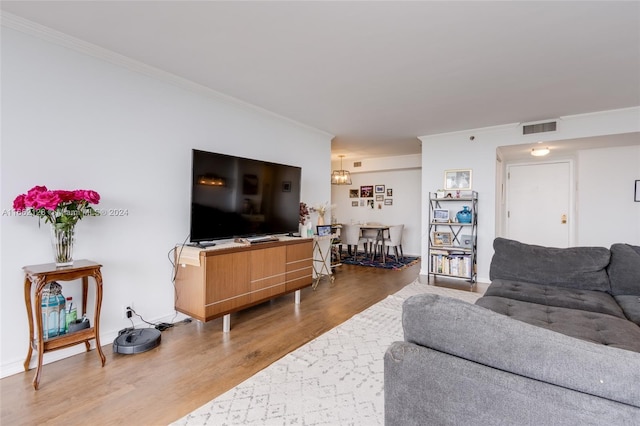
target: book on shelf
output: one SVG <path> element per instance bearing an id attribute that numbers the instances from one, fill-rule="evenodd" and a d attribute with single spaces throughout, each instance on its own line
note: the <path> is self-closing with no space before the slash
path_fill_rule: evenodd
<path id="1" fill-rule="evenodd" d="M 471 256 L 468 254 L 463 254 L 451 255 L 447 253 L 431 253 L 430 272 L 447 275 L 467 277 L 471 277 L 473 270 Z"/>

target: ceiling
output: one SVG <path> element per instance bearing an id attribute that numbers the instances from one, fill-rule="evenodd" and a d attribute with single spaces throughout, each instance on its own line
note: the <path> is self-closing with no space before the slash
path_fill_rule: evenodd
<path id="1" fill-rule="evenodd" d="M 331 156 L 366 157 L 420 153 L 419 136 L 511 123 L 532 122 L 564 116 L 640 105 L 640 2 L 585 1 L 549 2 L 322 1 L 318 2 L 172 1 L 1 1 L 2 10 L 81 39 L 200 84 L 214 90 L 334 135 Z"/>

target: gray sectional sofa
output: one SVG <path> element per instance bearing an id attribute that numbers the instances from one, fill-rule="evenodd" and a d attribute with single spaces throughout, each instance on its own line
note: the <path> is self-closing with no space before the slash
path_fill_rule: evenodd
<path id="1" fill-rule="evenodd" d="M 483 297 L 474 305 L 455 299 L 426 294 L 411 297 L 403 304 L 403 324 L 405 340 L 391 344 L 385 355 L 385 423 L 392 425 L 640 425 L 640 247 L 615 243 L 610 249 L 599 247 L 548 248 L 496 238 L 490 272 L 491 284 Z"/>

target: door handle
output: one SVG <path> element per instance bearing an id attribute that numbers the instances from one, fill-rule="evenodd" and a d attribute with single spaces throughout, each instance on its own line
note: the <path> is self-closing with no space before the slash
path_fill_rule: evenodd
<path id="1" fill-rule="evenodd" d="M 565 214 L 564 213 L 561 217 L 561 224 L 566 224 L 567 222 L 567 215 Z"/>

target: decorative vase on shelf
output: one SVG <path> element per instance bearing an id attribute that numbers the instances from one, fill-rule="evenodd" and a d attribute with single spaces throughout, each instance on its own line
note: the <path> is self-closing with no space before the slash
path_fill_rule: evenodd
<path id="1" fill-rule="evenodd" d="M 75 225 L 70 225 L 62 227 L 56 227 L 54 223 L 51 227 L 51 239 L 54 256 L 54 259 L 56 266 L 69 266 L 73 264 L 73 250 L 75 235 Z"/>
<path id="2" fill-rule="evenodd" d="M 318 217 L 317 225 L 320 226 L 324 225 L 325 224 L 324 219 L 324 215 L 319 214 Z"/>
<path id="3" fill-rule="evenodd" d="M 470 211 L 468 206 L 463 206 L 463 210 L 457 212 L 456 217 L 459 223 L 471 223 L 472 219 L 472 212 Z"/>

